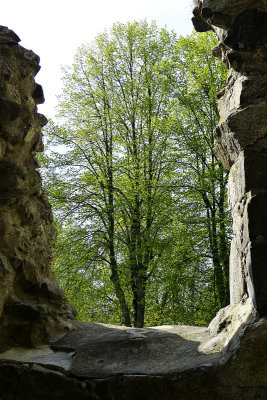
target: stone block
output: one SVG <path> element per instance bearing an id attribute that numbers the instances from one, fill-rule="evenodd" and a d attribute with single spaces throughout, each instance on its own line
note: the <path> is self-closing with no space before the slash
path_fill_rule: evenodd
<path id="1" fill-rule="evenodd" d="M 250 76 L 246 76 L 246 77 L 242 79 L 242 90 L 240 96 L 240 106 L 243 106 L 248 104 L 252 102 L 256 102 L 261 98 L 266 99 L 267 85 L 267 77 L 264 75 L 254 75 Z"/>
<path id="2" fill-rule="evenodd" d="M 248 0 L 235 0 L 234 2 L 231 0 L 222 0 L 218 1 L 210 0 L 203 0 L 202 3 L 202 9 L 206 8 L 210 9 L 213 13 L 221 13 L 234 14 L 241 11 L 242 10 L 247 6 L 248 2 Z"/>
<path id="3" fill-rule="evenodd" d="M 230 304 L 233 305 L 240 303 L 245 293 L 245 286 L 244 273 L 242 269 L 241 258 L 241 253 L 239 247 L 236 242 L 235 237 L 231 243 L 231 247 L 229 264 L 230 282 Z"/>
<path id="4" fill-rule="evenodd" d="M 229 206 L 232 211 L 235 209 L 235 216 L 242 206 L 241 202 L 244 197 L 246 193 L 246 188 L 244 168 L 244 152 L 241 152 L 238 157 L 236 161 L 232 166 L 230 170 L 228 184 L 228 202 Z M 242 212 L 244 210 L 241 210 L 241 214 Z"/>
<path id="5" fill-rule="evenodd" d="M 248 219 L 247 223 L 250 241 L 254 241 L 261 242 L 265 240 L 267 241 L 267 192 L 266 195 L 256 195 L 251 198 L 247 206 L 247 213 Z M 267 263 L 266 266 L 267 269 Z"/>
<path id="6" fill-rule="evenodd" d="M 246 262 L 246 267 L 249 274 L 251 274 L 252 282 L 252 289 L 254 293 L 254 299 L 256 308 L 260 315 L 266 315 L 267 311 L 267 243 L 257 243 L 253 242 L 251 246 L 250 250 L 247 255 Z"/>
<path id="7" fill-rule="evenodd" d="M 28 168 L 24 166 L 13 164 L 7 161 L 2 160 L 0 163 L 0 199 L 4 199 L 14 197 L 21 196 L 25 194 L 38 194 L 41 189 L 41 178 L 38 172 Z"/>
<path id="8" fill-rule="evenodd" d="M 267 155 L 265 152 L 261 152 L 249 150 L 244 151 L 244 157 L 245 191 L 253 191 L 253 193 L 265 192 L 267 189 Z"/>
<path id="9" fill-rule="evenodd" d="M 222 122 L 227 119 L 229 115 L 233 112 L 238 110 L 241 105 L 241 98 L 243 90 L 244 82 L 247 81 L 247 77 L 241 76 L 235 80 L 233 85 L 230 88 L 229 85 L 223 96 L 221 97 L 220 98 L 218 102 L 218 106 L 220 114 L 220 121 Z"/>
<path id="10" fill-rule="evenodd" d="M 264 100 L 259 103 L 250 105 L 242 109 L 235 110 L 231 113 L 226 105 L 227 112 L 226 110 L 227 119 L 223 114 L 222 116 L 216 136 L 222 147 L 233 163 L 237 160 L 239 153 L 248 147 L 267 135 L 266 127 L 262 122 L 262 121 L 267 113 L 267 104 Z M 240 99 L 240 94 L 237 95 Z"/>
<path id="11" fill-rule="evenodd" d="M 267 192 L 267 153 L 250 150 L 246 150 L 240 152 L 236 161 L 230 170 L 229 176 L 228 195 L 228 201 L 230 209 L 237 213 L 237 209 L 242 215 L 244 208 L 245 202 L 250 200 L 250 197 L 257 194 L 263 194 Z"/>
<path id="12" fill-rule="evenodd" d="M 251 8 L 245 10 L 238 15 L 237 16 L 232 24 L 230 29 L 227 32 L 224 42 L 227 46 L 234 50 L 249 51 L 254 51 L 260 47 L 266 44 L 267 40 L 267 12 L 262 11 L 255 8 Z"/>
<path id="13" fill-rule="evenodd" d="M 14 101 L 9 99 L 5 97 L 0 97 L 0 125 L 4 125 L 10 122 L 15 120 L 20 116 L 21 112 L 21 108 L 19 104 Z"/>

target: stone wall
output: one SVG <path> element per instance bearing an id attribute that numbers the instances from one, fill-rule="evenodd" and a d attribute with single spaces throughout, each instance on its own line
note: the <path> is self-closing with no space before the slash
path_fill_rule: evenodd
<path id="1" fill-rule="evenodd" d="M 233 229 L 234 235 L 231 246 L 230 267 L 230 282 L 231 304 L 237 304 L 245 297 L 249 296 L 260 315 L 266 315 L 267 311 L 267 122 L 266 118 L 267 112 L 267 0 L 200 0 L 194 11 L 193 23 L 198 31 L 215 30 L 219 43 L 213 50 L 215 56 L 225 62 L 229 70 L 227 87 L 218 95 L 219 103 L 220 120 L 216 131 L 217 143 L 215 151 L 225 166 L 230 169 L 229 184 L 229 204 L 233 217 Z"/>
<path id="2" fill-rule="evenodd" d="M 43 151 L 41 128 L 48 122 L 45 117 L 37 112 L 36 105 L 44 102 L 42 87 L 34 82 L 34 77 L 40 69 L 38 56 L 18 45 L 19 37 L 12 31 L 2 26 L 0 30 L 0 186 L 0 342 L 0 347 L 4 344 L 17 345 L 30 345 L 42 343 L 70 328 L 73 316 L 65 298 L 58 286 L 55 275 L 51 268 L 51 249 L 55 240 L 55 232 L 52 226 L 52 212 L 46 196 L 41 187 L 41 178 L 37 169 L 39 165 L 35 152 Z"/>

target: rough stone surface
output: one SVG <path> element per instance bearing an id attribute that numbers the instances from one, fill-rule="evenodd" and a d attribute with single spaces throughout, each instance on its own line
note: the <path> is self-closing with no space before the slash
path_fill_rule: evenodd
<path id="1" fill-rule="evenodd" d="M 41 86 L 35 83 L 34 77 L 39 70 L 39 57 L 32 52 L 18 45 L 19 39 L 14 32 L 5 27 L 0 27 L 0 193 L 0 347 L 11 345 L 34 345 L 46 342 L 53 336 L 64 332 L 71 327 L 72 314 L 64 296 L 58 287 L 55 275 L 51 268 L 51 249 L 55 239 L 55 233 L 51 225 L 52 217 L 50 206 L 41 187 L 41 178 L 37 169 L 39 165 L 35 153 L 43 150 L 41 129 L 46 123 L 46 118 L 37 112 L 36 104 L 41 104 L 44 100 Z"/>
<path id="2" fill-rule="evenodd" d="M 232 241 L 230 263 L 230 280 L 231 304 L 238 304 L 244 296 L 249 296 L 260 315 L 266 315 L 267 311 L 267 166 L 267 82 L 266 78 L 267 66 L 267 2 L 263 0 L 242 0 L 232 1 L 203 0 L 198 3 L 194 16 L 210 25 L 210 29 L 214 30 L 218 36 L 219 44 L 214 50 L 214 55 L 224 61 L 229 68 L 228 85 L 219 95 L 219 103 L 220 121 L 215 133 L 217 138 L 217 143 L 215 151 L 226 167 L 230 169 L 229 186 L 229 204 L 233 217 L 233 227 L 234 237 Z"/>
<path id="3" fill-rule="evenodd" d="M 165 326 L 152 328 L 138 329 L 99 324 L 78 324 L 77 329 L 51 345 L 33 349 L 18 348 L 9 350 L 0 355 L 0 400 L 9 400 L 50 399 L 57 400 L 101 400 L 148 400 L 152 399 L 159 400 L 234 400 L 238 399 L 253 400 L 265 400 L 267 396 L 267 365 L 266 361 L 267 341 L 267 320 L 263 319 L 254 323 L 244 330 L 250 316 L 248 306 L 222 311 L 210 328 L 178 326 Z M 226 347 L 221 341 L 222 347 L 208 349 L 210 343 L 221 333 L 227 330 L 231 332 L 231 339 Z M 241 314 L 243 319 L 243 330 L 241 333 L 238 319 Z"/>

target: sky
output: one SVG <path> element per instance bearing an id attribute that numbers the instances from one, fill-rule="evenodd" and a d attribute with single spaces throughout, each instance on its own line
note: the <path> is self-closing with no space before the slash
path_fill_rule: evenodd
<path id="1" fill-rule="evenodd" d="M 83 43 L 92 41 L 97 34 L 103 32 L 105 28 L 109 29 L 114 22 L 124 22 L 145 19 L 149 22 L 155 20 L 158 26 L 173 30 L 179 35 L 186 35 L 191 33 L 193 29 L 191 21 L 193 0 L 75 0 L 12 0 L 1 3 L 1 18 L 0 25 L 6 26 L 14 31 L 20 37 L 22 46 L 35 52 L 40 58 L 41 69 L 36 78 L 36 82 L 42 84 L 46 102 L 38 107 L 38 111 L 49 117 L 53 117 L 56 113 L 57 96 L 61 91 L 61 66 L 71 65 L 77 48 Z"/>

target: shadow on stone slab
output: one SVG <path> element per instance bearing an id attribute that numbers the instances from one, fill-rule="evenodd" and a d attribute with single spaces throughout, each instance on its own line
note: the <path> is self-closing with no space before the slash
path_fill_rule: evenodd
<path id="1" fill-rule="evenodd" d="M 265 362 L 267 345 L 267 321 L 262 320 L 249 326 L 244 334 L 245 326 L 253 321 L 247 311 L 249 307 L 241 309 L 230 306 L 220 313 L 210 328 L 183 326 L 165 326 L 140 329 L 93 323 L 76 323 L 76 329 L 50 345 L 30 349 L 22 348 L 13 348 L 0 355 L 0 400 L 66 400 L 70 399 L 81 400 L 205 400 L 228 399 L 263 400 L 267 398 L 267 387 Z M 235 325 L 243 311 L 243 318 L 237 329 Z M 229 315 L 236 311 L 235 319 Z"/>
<path id="2" fill-rule="evenodd" d="M 150 375 L 163 375 L 201 367 L 206 368 L 207 364 L 212 366 L 218 359 L 218 354 L 212 354 L 208 356 L 198 351 L 199 345 L 209 338 L 208 328 L 181 326 L 166 326 L 140 329 L 106 325 L 102 324 L 88 324 L 84 323 L 78 325 L 76 330 L 67 334 L 51 346 L 54 351 L 63 351 L 67 349 L 76 353 L 69 372 L 78 377 L 106 377 L 119 374 Z"/>

